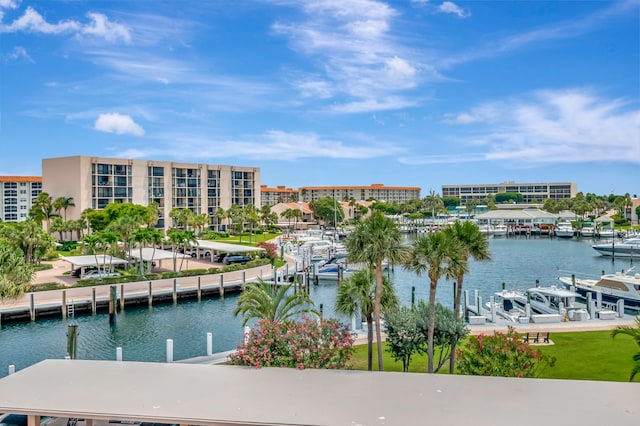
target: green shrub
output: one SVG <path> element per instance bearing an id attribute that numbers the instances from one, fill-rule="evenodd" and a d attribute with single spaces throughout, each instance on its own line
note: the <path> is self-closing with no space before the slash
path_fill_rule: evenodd
<path id="1" fill-rule="evenodd" d="M 63 289 L 67 287 L 64 284 L 56 282 L 48 282 L 44 283 L 32 284 L 27 291 L 31 292 L 35 292 L 53 290 Z"/>
<path id="2" fill-rule="evenodd" d="M 39 271 L 48 270 L 53 268 L 53 265 L 51 264 L 41 264 L 37 265 L 34 265 L 33 269 L 35 270 L 33 271 Z"/>

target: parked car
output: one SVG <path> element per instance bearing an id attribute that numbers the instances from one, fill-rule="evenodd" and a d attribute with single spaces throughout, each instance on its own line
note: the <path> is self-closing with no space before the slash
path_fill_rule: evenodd
<path id="1" fill-rule="evenodd" d="M 249 256 L 243 255 L 227 255 L 223 260 L 223 264 L 227 265 L 239 263 L 240 264 L 245 264 L 248 262 L 253 260 L 253 258 Z"/>
<path id="2" fill-rule="evenodd" d="M 112 277 L 116 277 L 122 275 L 118 272 L 113 272 L 103 271 L 93 270 L 95 271 L 91 271 L 85 275 L 85 278 L 99 278 Z"/>
<path id="3" fill-rule="evenodd" d="M 219 253 L 214 259 L 214 261 L 219 263 L 223 263 L 224 258 L 229 254 L 227 253 Z"/>
<path id="4" fill-rule="evenodd" d="M 5 414 L 0 416 L 0 426 L 27 426 L 28 422 L 27 415 L 17 414 Z M 59 418 L 47 416 L 40 416 L 40 426 L 66 426 L 68 419 L 66 418 Z"/>
<path id="5" fill-rule="evenodd" d="M 192 249 L 188 249 L 184 251 L 184 255 L 185 254 L 192 257 L 192 258 L 196 258 L 198 254 L 198 253 L 197 249 L 193 248 Z M 210 257 L 212 254 L 211 250 L 202 248 L 199 252 L 201 258 Z"/>

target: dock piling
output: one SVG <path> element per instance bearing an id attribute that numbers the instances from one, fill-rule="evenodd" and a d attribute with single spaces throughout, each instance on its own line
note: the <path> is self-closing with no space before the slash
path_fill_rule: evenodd
<path id="1" fill-rule="evenodd" d="M 222 274 L 220 274 L 219 277 L 219 288 L 220 296 L 223 297 L 224 297 L 224 278 Z"/>
<path id="2" fill-rule="evenodd" d="M 67 318 L 67 307 L 66 294 L 66 290 L 62 290 L 62 299 L 61 308 L 62 318 L 63 320 Z"/>
<path id="3" fill-rule="evenodd" d="M 125 301 L 124 288 L 124 284 L 121 284 L 120 289 L 120 311 L 124 311 Z"/>
<path id="4" fill-rule="evenodd" d="M 8 366 L 8 375 L 14 374 L 15 372 L 15 365 L 12 364 Z"/>
<path id="5" fill-rule="evenodd" d="M 175 277 L 173 280 L 173 296 L 172 294 L 173 299 L 173 303 L 176 304 L 177 302 L 177 280 Z"/>
<path id="6" fill-rule="evenodd" d="M 110 286 L 109 309 L 109 324 L 111 325 L 115 325 L 116 319 L 117 292 L 117 288 L 114 284 Z"/>
<path id="7" fill-rule="evenodd" d="M 35 306 L 34 293 L 30 293 L 30 317 L 31 321 L 35 321 L 36 317 L 36 311 Z"/>
<path id="8" fill-rule="evenodd" d="M 117 347 L 116 350 L 116 361 L 121 361 L 123 360 L 122 353 L 122 347 Z"/>
<path id="9" fill-rule="evenodd" d="M 78 329 L 78 325 L 69 325 L 67 335 L 67 353 L 71 359 L 77 359 L 77 351 Z"/>
<path id="10" fill-rule="evenodd" d="M 149 281 L 148 286 L 148 306 L 151 307 L 153 302 L 152 283 L 153 282 Z"/>
<path id="11" fill-rule="evenodd" d="M 169 363 L 173 363 L 173 340 L 171 339 L 167 339 L 166 342 L 166 362 Z"/>
<path id="12" fill-rule="evenodd" d="M 207 338 L 207 356 L 211 356 L 213 352 L 212 339 L 212 333 L 210 332 L 208 332 L 206 336 Z"/>
<path id="13" fill-rule="evenodd" d="M 202 293 L 201 288 L 201 278 L 202 277 L 198 276 L 197 281 L 197 298 L 198 302 L 201 302 Z"/>
<path id="14" fill-rule="evenodd" d="M 92 291 L 91 310 L 93 315 L 95 315 L 97 306 L 96 305 L 96 288 L 94 287 L 93 286 Z"/>

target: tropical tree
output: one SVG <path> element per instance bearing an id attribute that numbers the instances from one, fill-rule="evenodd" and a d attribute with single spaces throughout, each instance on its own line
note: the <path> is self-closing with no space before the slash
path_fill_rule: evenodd
<path id="1" fill-rule="evenodd" d="M 464 254 L 464 250 L 460 242 L 447 236 L 444 232 L 430 233 L 419 237 L 414 240 L 411 247 L 411 254 L 406 264 L 407 268 L 415 272 L 419 276 L 426 272 L 430 281 L 429 304 L 429 326 L 427 339 L 428 351 L 428 373 L 434 373 L 434 356 L 435 302 L 438 281 L 442 278 L 452 279 L 468 269 Z"/>
<path id="2" fill-rule="evenodd" d="M 380 322 L 381 316 L 381 302 L 383 291 L 383 276 L 382 263 L 386 260 L 391 264 L 406 263 L 408 252 L 402 243 L 402 236 L 395 223 L 379 211 L 374 211 L 369 217 L 357 224 L 354 230 L 345 241 L 348 253 L 348 261 L 358 263 L 363 263 L 375 271 L 376 281 L 374 312 L 378 361 L 379 370 L 384 371 Z"/>
<path id="3" fill-rule="evenodd" d="M 103 248 L 104 242 L 98 232 L 93 234 L 86 235 L 82 242 L 83 250 L 86 254 L 93 254 L 95 259 L 97 269 L 100 269 L 100 264 L 98 258 L 98 248 Z M 103 270 L 104 268 L 104 258 L 103 260 Z"/>
<path id="4" fill-rule="evenodd" d="M 367 326 L 368 360 L 368 370 L 372 371 L 373 326 L 376 294 L 376 276 L 371 270 L 365 269 L 356 272 L 341 282 L 338 288 L 335 310 L 350 317 L 360 314 L 362 318 L 366 320 Z M 398 298 L 392 283 L 386 276 L 383 278 L 381 299 L 380 297 L 381 310 L 386 312 L 398 306 Z"/>
<path id="5" fill-rule="evenodd" d="M 133 234 L 140 227 L 144 220 L 140 217 L 126 215 L 124 216 L 120 216 L 110 223 L 106 229 L 119 235 L 124 243 L 124 251 L 126 256 L 130 256 L 130 248 Z"/>
<path id="6" fill-rule="evenodd" d="M 631 337 L 635 340 L 636 344 L 640 347 L 640 316 L 637 316 L 635 320 L 637 325 L 634 327 L 627 327 L 621 326 L 617 328 L 612 331 L 612 337 L 614 338 L 618 335 L 626 335 Z M 629 381 L 633 381 L 636 375 L 640 374 L 640 351 L 633 355 L 633 360 L 635 364 L 632 368 L 630 374 Z"/>
<path id="7" fill-rule="evenodd" d="M 430 190 L 429 195 L 425 197 L 424 202 L 426 208 L 431 209 L 431 218 L 435 220 L 435 212 L 440 210 L 444 207 L 444 203 L 442 198 L 434 190 Z"/>
<path id="8" fill-rule="evenodd" d="M 245 219 L 249 223 L 250 229 L 249 237 L 249 241 L 251 244 L 254 227 L 260 220 L 259 212 L 258 211 L 253 204 L 249 204 L 244 207 L 244 211 Z"/>
<path id="9" fill-rule="evenodd" d="M 0 238 L 0 300 L 7 298 L 16 298 L 21 296 L 24 292 L 26 286 L 30 284 L 34 274 L 34 270 L 32 265 L 26 262 L 20 248 L 11 243 L 7 239 Z"/>
<path id="10" fill-rule="evenodd" d="M 385 316 L 385 324 L 387 336 L 386 342 L 387 350 L 396 361 L 401 361 L 403 365 L 403 371 L 408 372 L 411 360 L 414 354 L 418 352 L 424 346 L 425 338 L 419 331 L 418 326 L 417 314 L 415 310 L 406 306 L 403 306 L 398 309 L 387 312 Z"/>
<path id="11" fill-rule="evenodd" d="M 53 206 L 56 211 L 60 214 L 60 211 L 64 210 L 64 219 L 66 222 L 67 218 L 66 214 L 69 207 L 74 207 L 75 205 L 73 201 L 73 197 L 66 197 L 62 196 L 57 198 L 53 201 Z"/>
<path id="12" fill-rule="evenodd" d="M 226 219 L 228 219 L 228 211 L 221 207 L 218 207 L 215 212 L 215 216 L 219 223 L 220 224 Z M 218 226 L 218 231 L 219 229 L 219 224 Z"/>
<path id="13" fill-rule="evenodd" d="M 257 282 L 248 283 L 245 287 L 245 291 L 238 297 L 238 305 L 234 312 L 234 316 L 242 315 L 243 319 L 243 326 L 247 324 L 251 319 L 260 319 L 278 323 L 289 321 L 303 314 L 310 314 L 318 316 L 318 313 L 313 309 L 314 303 L 306 293 L 292 292 L 293 284 L 275 286 L 259 278 Z"/>
<path id="14" fill-rule="evenodd" d="M 140 275 L 144 275 L 144 268 L 143 247 L 145 246 L 153 241 L 152 233 L 151 229 L 147 228 L 138 228 L 132 235 L 132 241 L 138 244 L 139 252 L 139 267 Z"/>
<path id="15" fill-rule="evenodd" d="M 41 222 L 46 221 L 47 225 L 47 231 L 49 231 L 51 223 L 51 219 L 59 216 L 54 207 L 52 198 L 49 194 L 45 192 L 41 192 L 36 198 L 33 203 L 32 207 L 30 211 L 30 216 L 36 220 Z"/>

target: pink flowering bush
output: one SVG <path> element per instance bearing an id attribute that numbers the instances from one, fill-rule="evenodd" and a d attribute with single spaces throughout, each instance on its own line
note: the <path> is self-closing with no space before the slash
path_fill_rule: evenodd
<path id="1" fill-rule="evenodd" d="M 257 247 L 265 249 L 264 250 L 263 255 L 264 257 L 269 259 L 273 262 L 278 257 L 277 248 L 276 244 L 269 242 L 261 242 L 257 244 Z"/>
<path id="2" fill-rule="evenodd" d="M 300 322 L 277 322 L 262 320 L 251 330 L 246 344 L 239 345 L 236 352 L 230 356 L 230 364 L 258 367 L 286 367 L 302 369 L 309 368 L 318 368 L 339 369 L 344 368 L 351 357 L 353 351 L 352 347 L 354 340 L 347 327 L 332 319 L 324 320 L 321 325 L 315 320 L 304 317 Z"/>
<path id="3" fill-rule="evenodd" d="M 462 348 L 457 351 L 457 368 L 460 374 L 473 375 L 511 377 L 535 377 L 538 370 L 547 365 L 554 366 L 555 358 L 544 355 L 529 344 L 523 342 L 520 336 L 513 327 L 509 327 L 507 334 L 496 332 L 492 335 L 485 335 L 471 336 Z"/>

